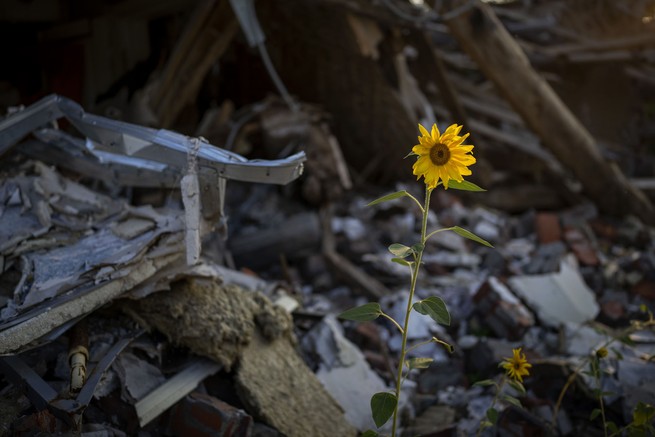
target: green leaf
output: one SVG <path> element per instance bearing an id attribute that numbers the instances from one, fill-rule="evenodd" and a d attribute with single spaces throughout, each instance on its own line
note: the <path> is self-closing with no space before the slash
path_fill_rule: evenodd
<path id="1" fill-rule="evenodd" d="M 459 190 L 479 192 L 488 191 L 484 189 L 471 182 L 464 180 L 461 183 L 451 179 L 449 182 L 449 188 L 453 188 Z"/>
<path id="2" fill-rule="evenodd" d="M 647 424 L 652 420 L 655 415 L 655 407 L 651 405 L 642 402 L 638 402 L 633 412 L 633 423 L 637 426 L 643 426 Z"/>
<path id="3" fill-rule="evenodd" d="M 389 252 L 390 252 L 394 255 L 401 258 L 405 258 L 413 253 L 413 250 L 409 247 L 402 244 L 396 243 L 392 243 L 388 248 Z"/>
<path id="4" fill-rule="evenodd" d="M 368 430 L 361 434 L 361 437 L 376 437 L 379 435 L 376 431 L 370 430 Z"/>
<path id="5" fill-rule="evenodd" d="M 421 314 L 429 316 L 438 323 L 448 326 L 450 325 L 450 315 L 444 302 L 441 298 L 433 296 L 412 304 L 414 309 Z"/>
<path id="6" fill-rule="evenodd" d="M 494 381 L 490 379 L 486 379 L 484 380 L 478 381 L 473 384 L 473 386 L 480 386 L 482 387 L 487 386 L 496 385 L 495 381 Z"/>
<path id="7" fill-rule="evenodd" d="M 412 244 L 411 248 L 414 253 L 418 255 L 418 254 L 424 250 L 424 245 L 420 243 L 417 243 L 413 245 Z"/>
<path id="8" fill-rule="evenodd" d="M 395 192 L 381 197 L 367 204 L 367 206 L 372 206 L 380 203 L 397 199 L 406 196 L 410 196 L 410 195 L 406 190 L 402 190 L 402 191 Z"/>
<path id="9" fill-rule="evenodd" d="M 526 391 L 524 387 L 520 382 L 510 379 L 509 381 L 508 379 L 508 384 L 515 390 L 521 394 L 524 395 L 526 394 Z"/>
<path id="10" fill-rule="evenodd" d="M 504 394 L 505 395 L 501 395 L 501 398 L 507 402 L 511 404 L 520 408 L 522 408 L 522 405 L 518 399 L 512 396 Z"/>
<path id="11" fill-rule="evenodd" d="M 377 303 L 368 303 L 345 311 L 338 315 L 338 317 L 347 320 L 359 321 L 361 322 L 366 321 L 370 321 L 374 320 L 379 317 L 382 313 L 380 305 Z"/>
<path id="12" fill-rule="evenodd" d="M 408 366 L 410 370 L 413 369 L 423 369 L 428 368 L 430 364 L 434 361 L 432 358 L 428 358 L 414 357 L 416 358 L 411 358 L 407 360 Z"/>
<path id="13" fill-rule="evenodd" d="M 601 411 L 600 409 L 596 408 L 591 412 L 589 419 L 589 421 L 593 421 L 600 415 Z"/>
<path id="14" fill-rule="evenodd" d="M 466 238 L 477 242 L 488 247 L 493 248 L 493 247 L 490 243 L 467 230 L 458 226 L 452 226 L 454 227 L 448 229 L 453 231 L 459 235 Z"/>
<path id="15" fill-rule="evenodd" d="M 492 424 L 496 424 L 498 420 L 499 415 L 498 411 L 495 408 L 491 407 L 486 411 L 486 416 Z"/>
<path id="16" fill-rule="evenodd" d="M 371 399 L 371 407 L 373 420 L 378 428 L 383 426 L 393 414 L 397 406 L 397 399 L 394 394 L 386 392 L 380 392 L 373 395 Z"/>
<path id="17" fill-rule="evenodd" d="M 610 433 L 614 434 L 619 432 L 619 430 L 617 426 L 614 422 L 607 422 L 606 426 L 610 432 Z"/>
<path id="18" fill-rule="evenodd" d="M 411 266 L 412 264 L 412 263 L 407 261 L 402 258 L 392 258 L 391 261 L 398 264 L 405 266 Z"/>

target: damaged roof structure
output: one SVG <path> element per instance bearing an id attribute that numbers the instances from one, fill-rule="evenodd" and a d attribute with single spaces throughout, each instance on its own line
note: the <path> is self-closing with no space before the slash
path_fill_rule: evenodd
<path id="1" fill-rule="evenodd" d="M 433 343 L 420 350 L 435 362 L 421 373 L 411 372 L 403 389 L 402 435 L 475 435 L 494 394 L 474 382 L 498 376 L 497 363 L 521 346 L 532 366 L 522 409 L 502 404 L 495 429 L 499 435 L 592 435 L 603 432 L 599 420 L 589 421 L 602 388 L 608 421 L 629 427 L 637 408 L 655 404 L 653 319 L 655 288 L 652 123 L 655 4 L 647 0 L 632 0 L 624 6 L 608 1 L 429 2 L 396 0 L 171 1 L 120 1 L 80 6 L 44 1 L 33 11 L 18 0 L 0 8 L 5 48 L 13 63 L 0 78 L 0 103 L 7 112 L 0 125 L 0 435 L 76 432 L 82 435 L 210 435 L 260 437 L 355 436 L 376 426 L 370 416 L 370 395 L 392 387 L 401 337 L 385 320 L 356 325 L 337 320 L 335 314 L 366 301 L 376 301 L 398 320 L 406 303 L 408 272 L 390 261 L 386 248 L 392 241 L 416 241 L 420 219 L 417 209 L 399 200 L 367 209 L 364 204 L 393 188 L 419 195 L 405 156 L 413 144 L 417 123 L 463 124 L 477 147 L 472 180 L 489 190 L 485 193 L 439 192 L 429 226 L 465 226 L 496 247 L 474 247 L 454 234 L 442 233 L 430 241 L 417 296 L 441 295 L 453 315 L 449 328 L 418 318 L 412 320 L 410 343 L 437 335 L 456 347 L 452 354 Z M 598 380 L 579 373 L 584 360 L 606 344 L 612 351 Z"/>

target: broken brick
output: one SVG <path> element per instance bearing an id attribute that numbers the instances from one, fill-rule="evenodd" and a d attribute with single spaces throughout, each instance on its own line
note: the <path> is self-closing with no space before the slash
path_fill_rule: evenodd
<path id="1" fill-rule="evenodd" d="M 535 226 L 538 240 L 540 244 L 546 244 L 555 242 L 561 240 L 561 228 L 558 215 L 554 213 L 541 212 L 536 215 L 535 220 Z"/>
<path id="2" fill-rule="evenodd" d="M 181 435 L 233 437 L 247 437 L 251 435 L 253 420 L 247 413 L 212 396 L 197 392 L 194 392 L 175 405 L 171 412 L 170 430 L 177 435 Z"/>

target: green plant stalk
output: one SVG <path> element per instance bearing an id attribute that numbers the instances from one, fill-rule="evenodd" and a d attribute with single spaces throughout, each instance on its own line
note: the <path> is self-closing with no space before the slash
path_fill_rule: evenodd
<path id="1" fill-rule="evenodd" d="M 496 388 L 496 392 L 491 404 L 489 408 L 494 408 L 497 402 L 502 390 L 504 386 L 507 381 L 507 379 L 506 375 L 503 375 L 502 379 L 500 383 L 501 384 L 494 384 Z M 476 433 L 476 437 L 479 437 L 482 433 L 483 428 L 481 423 Z M 486 420 L 486 415 L 485 418 Z"/>
<path id="2" fill-rule="evenodd" d="M 654 326 L 655 326 L 655 320 L 653 316 L 649 311 L 648 320 L 644 321 L 632 321 L 631 325 L 624 329 L 617 335 L 605 342 L 601 347 L 607 349 L 620 338 L 627 336 L 634 332 Z M 558 397 L 554 410 L 550 425 L 552 430 L 556 426 L 558 414 L 565 395 L 568 390 L 577 377 L 581 369 L 588 364 L 590 358 L 586 358 L 572 373 L 567 380 Z"/>
<path id="3" fill-rule="evenodd" d="M 607 426 L 602 389 L 600 375 L 600 363 L 598 359 L 592 359 L 591 364 L 593 368 L 594 377 L 596 381 L 598 392 L 598 399 L 600 407 L 604 436 L 608 437 Z"/>
<path id="4" fill-rule="evenodd" d="M 402 338 L 401 352 L 398 367 L 396 381 L 396 391 L 395 391 L 397 402 L 393 414 L 392 433 L 392 437 L 396 437 L 398 408 L 399 404 L 405 358 L 407 352 L 406 348 L 408 332 L 409 321 L 412 309 L 412 304 L 424 248 L 416 255 L 416 261 L 412 270 L 412 274 L 410 286 L 410 291 L 407 304 Z M 422 246 L 425 246 L 428 214 L 431 194 L 432 190 L 426 187 L 425 204 L 422 213 L 423 213 L 421 231 L 421 238 L 420 242 Z"/>

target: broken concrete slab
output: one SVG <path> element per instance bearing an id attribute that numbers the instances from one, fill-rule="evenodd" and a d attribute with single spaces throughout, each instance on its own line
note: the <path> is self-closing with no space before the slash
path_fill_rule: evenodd
<path id="1" fill-rule="evenodd" d="M 370 399 L 373 394 L 384 391 L 388 388 L 380 376 L 371 369 L 363 353 L 354 344 L 344 337 L 339 324 L 333 316 L 328 316 L 310 330 L 303 338 L 302 343 L 305 350 L 318 359 L 319 364 L 316 375 L 325 388 L 344 410 L 347 421 L 359 430 L 375 429 L 375 424 L 372 419 L 370 408 Z"/>
<path id="2" fill-rule="evenodd" d="M 331 437 L 335 436 L 352 437 L 357 436 L 357 430 L 349 424 L 342 409 L 328 393 L 321 383 L 301 359 L 288 338 L 282 337 L 269 341 L 257 331 L 248 345 L 244 348 L 236 370 L 236 386 L 238 395 L 248 410 L 257 419 L 275 428 L 288 437 Z"/>
<path id="3" fill-rule="evenodd" d="M 557 327 L 560 323 L 567 322 L 581 323 L 595 319 L 600 310 L 594 294 L 585 283 L 582 277 L 577 270 L 566 262 L 561 262 L 560 267 L 560 272 L 551 274 L 515 276 L 508 279 L 508 283 L 513 291 L 532 308 L 543 323 L 549 326 Z"/>

